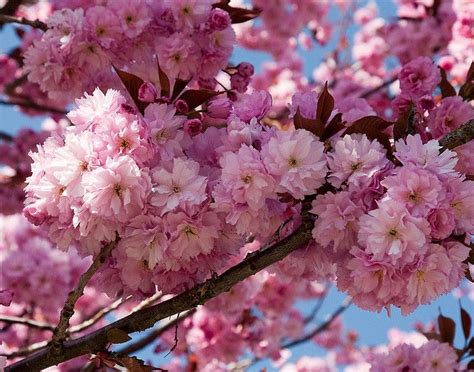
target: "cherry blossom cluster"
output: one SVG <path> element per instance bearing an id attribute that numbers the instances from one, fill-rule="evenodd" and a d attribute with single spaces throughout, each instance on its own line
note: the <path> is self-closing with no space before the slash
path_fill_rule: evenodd
<path id="1" fill-rule="evenodd" d="M 119 69 L 125 67 L 148 81 L 158 82 L 157 62 L 171 78 L 191 79 L 192 77 L 206 79 L 214 77 L 219 70 L 225 67 L 235 42 L 235 37 L 229 14 L 220 8 L 212 8 L 213 0 L 190 0 L 157 2 L 135 1 L 115 1 L 104 2 L 81 2 L 80 7 L 70 4 L 53 12 L 46 20 L 48 30 L 25 51 L 25 63 L 24 72 L 28 73 L 29 81 L 38 84 L 42 91 L 47 92 L 49 97 L 56 100 L 73 99 L 82 95 L 84 91 L 91 92 L 96 86 L 109 87 L 119 87 L 119 82 L 110 68 L 111 64 Z"/>
<path id="2" fill-rule="evenodd" d="M 90 258 L 80 258 L 74 250 L 63 252 L 57 250 L 44 231 L 33 226 L 20 214 L 16 214 L 8 216 L 0 216 L 0 265 L 2 269 L 2 275 L 1 288 L 9 291 L 10 298 L 1 304 L 8 307 L 2 308 L 2 315 L 21 317 L 48 323 L 55 324 L 59 318 L 58 310 L 62 307 L 70 290 L 74 288 L 80 276 L 90 266 Z M 2 353 L 12 351 L 49 338 L 50 331 L 41 330 L 18 324 L 2 327 Z M 92 283 L 78 302 L 72 321 L 73 325 L 79 324 L 92 314 L 108 304 L 110 300 Z M 96 327 L 105 322 L 97 322 Z"/>

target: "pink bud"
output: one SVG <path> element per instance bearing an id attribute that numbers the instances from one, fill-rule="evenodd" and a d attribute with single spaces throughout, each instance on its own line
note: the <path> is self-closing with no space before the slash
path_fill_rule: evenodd
<path id="1" fill-rule="evenodd" d="M 212 118 L 221 119 L 226 119 L 229 115 L 233 105 L 231 101 L 226 97 L 218 97 L 209 101 L 207 105 L 207 115 Z"/>
<path id="2" fill-rule="evenodd" d="M 253 65 L 247 62 L 241 62 L 237 67 L 238 74 L 243 76 L 244 77 L 249 77 L 253 75 L 254 73 L 254 69 Z"/>
<path id="3" fill-rule="evenodd" d="M 211 30 L 212 31 L 221 31 L 225 29 L 230 26 L 231 22 L 231 18 L 227 12 L 221 9 L 216 8 L 211 11 L 209 18 L 209 22 Z"/>
<path id="4" fill-rule="evenodd" d="M 175 104 L 177 112 L 182 113 L 186 113 L 190 110 L 189 109 L 187 102 L 183 100 L 179 99 L 175 102 Z"/>
<path id="5" fill-rule="evenodd" d="M 138 99 L 143 102 L 153 102 L 157 99 L 158 94 L 157 90 L 153 84 L 149 82 L 144 82 L 139 88 L 138 95 Z"/>
<path id="6" fill-rule="evenodd" d="M 235 90 L 240 93 L 245 93 L 247 89 L 250 79 L 241 75 L 237 73 L 237 74 L 232 75 L 230 80 L 231 82 L 231 88 Z"/>
<path id="7" fill-rule="evenodd" d="M 197 134 L 201 133 L 202 125 L 202 123 L 200 119 L 194 118 L 196 119 L 188 119 L 184 124 L 184 131 L 189 135 L 192 137 L 197 135 Z"/>

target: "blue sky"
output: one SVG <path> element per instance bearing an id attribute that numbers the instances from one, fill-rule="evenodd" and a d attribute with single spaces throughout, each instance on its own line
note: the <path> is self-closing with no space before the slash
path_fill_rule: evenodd
<path id="1" fill-rule="evenodd" d="M 440 298 L 431 305 L 421 306 L 414 312 L 408 316 L 402 316 L 398 310 L 393 311 L 390 318 L 385 312 L 379 313 L 374 313 L 363 311 L 353 305 L 344 314 L 344 323 L 347 329 L 355 329 L 359 334 L 361 344 L 370 345 L 386 342 L 387 331 L 394 327 L 408 331 L 413 329 L 414 322 L 429 322 L 436 319 L 440 309 L 444 314 L 453 317 L 459 324 L 459 308 L 458 301 L 451 295 L 447 295 Z M 33 118 L 24 116 L 13 107 L 0 105 L 0 130 L 12 133 L 23 127 L 39 128 L 42 118 L 38 117 Z M 325 48 L 316 47 L 312 50 L 301 52 L 305 62 L 305 74 L 309 77 L 312 71 L 322 59 L 327 52 L 332 49 L 334 43 L 329 43 Z M 262 63 L 270 57 L 265 54 L 237 48 L 232 58 L 233 62 L 248 61 L 254 63 L 258 70 Z M 333 289 L 320 312 L 320 319 L 322 320 L 338 307 L 346 296 Z M 0 31 L 0 53 L 7 52 L 16 42 L 16 37 L 11 27 L 7 26 Z M 319 355 L 320 352 L 312 342 L 293 349 L 294 358 L 303 355 Z M 381 14 L 387 18 L 394 17 L 395 8 L 390 0 L 377 0 Z M 139 354 L 144 359 L 150 359 L 152 348 L 148 348 Z M 268 362 L 256 364 L 251 370 L 258 371 L 262 366 L 271 367 Z M 464 299 L 463 305 L 467 310 L 474 311 L 472 303 Z M 154 365 L 159 365 L 169 361 L 171 355 L 162 360 L 157 361 Z M 302 303 L 298 305 L 304 312 L 308 304 Z M 354 28 L 348 29 L 352 35 Z"/>

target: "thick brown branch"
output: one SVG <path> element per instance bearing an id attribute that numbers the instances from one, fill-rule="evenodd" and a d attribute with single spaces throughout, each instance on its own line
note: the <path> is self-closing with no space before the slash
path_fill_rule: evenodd
<path id="1" fill-rule="evenodd" d="M 74 313 L 74 308 L 77 301 L 82 295 L 87 284 L 95 273 L 104 262 L 118 242 L 119 238 L 117 237 L 115 241 L 108 243 L 95 258 L 87 271 L 81 275 L 77 287 L 69 293 L 65 304 L 61 312 L 59 321 L 57 327 L 53 330 L 52 346 L 51 350 L 53 354 L 61 354 L 62 350 L 62 345 L 67 335 L 67 330 L 69 326 L 69 322 Z"/>
<path id="2" fill-rule="evenodd" d="M 257 273 L 267 267 L 281 260 L 297 249 L 308 243 L 311 239 L 311 231 L 313 227 L 312 217 L 305 216 L 302 225 L 292 234 L 273 246 L 259 251 L 247 258 L 237 265 L 218 276 L 213 277 L 205 282 L 168 300 L 141 310 L 89 334 L 75 340 L 66 341 L 63 345 L 61 354 L 50 353 L 50 348 L 40 351 L 6 368 L 5 371 L 37 371 L 60 363 L 81 355 L 97 352 L 106 349 L 107 345 L 113 341 L 110 337 L 114 334 L 112 330 L 117 329 L 128 334 L 150 328 L 158 321 L 189 310 L 229 290 L 237 283 Z"/>
<path id="3" fill-rule="evenodd" d="M 3 322 L 7 324 L 18 324 L 30 327 L 30 328 L 34 328 L 53 331 L 54 329 L 54 325 L 30 319 L 11 316 L 5 316 L 1 315 L 0 318 L 0 322 Z"/>
<path id="4" fill-rule="evenodd" d="M 117 350 L 117 354 L 123 355 L 127 355 L 132 354 L 142 349 L 155 341 L 160 336 L 165 332 L 179 323 L 186 318 L 194 314 L 195 310 L 196 309 L 192 309 L 170 320 L 160 327 L 153 330 L 146 336 L 134 342 L 132 342 L 121 349 Z"/>
<path id="5" fill-rule="evenodd" d="M 44 22 L 37 20 L 29 20 L 23 17 L 17 17 L 9 15 L 1 14 L 0 15 L 0 24 L 5 24 L 10 23 L 17 24 L 26 25 L 45 31 L 49 28 L 47 26 Z"/>
<path id="6" fill-rule="evenodd" d="M 449 133 L 445 136 L 439 141 L 443 148 L 452 149 L 467 143 L 474 139 L 474 119 L 472 119 L 460 127 L 453 131 Z"/>

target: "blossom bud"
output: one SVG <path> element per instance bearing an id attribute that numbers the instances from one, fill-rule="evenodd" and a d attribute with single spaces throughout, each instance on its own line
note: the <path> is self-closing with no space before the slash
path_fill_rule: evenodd
<path id="1" fill-rule="evenodd" d="M 221 31 L 225 29 L 230 26 L 231 22 L 231 18 L 227 12 L 221 9 L 216 8 L 211 11 L 210 15 L 209 20 L 210 27 L 212 31 Z"/>
<path id="2" fill-rule="evenodd" d="M 226 97 L 218 97 L 209 101 L 207 105 L 207 115 L 212 118 L 221 119 L 226 119 L 229 115 L 232 108 L 232 102 Z"/>
<path id="3" fill-rule="evenodd" d="M 249 77 L 253 75 L 254 73 L 254 69 L 253 65 L 247 62 L 241 62 L 237 67 L 238 74 L 243 76 L 244 77 Z"/>
<path id="4" fill-rule="evenodd" d="M 179 99 L 175 102 L 175 104 L 177 112 L 182 113 L 186 113 L 190 110 L 189 109 L 187 102 L 183 100 Z"/>
<path id="5" fill-rule="evenodd" d="M 149 82 L 144 82 L 139 88 L 138 95 L 138 99 L 143 102 L 153 102 L 157 99 L 158 94 L 157 90 L 153 84 Z"/>
<path id="6" fill-rule="evenodd" d="M 200 87 L 206 89 L 214 90 L 215 86 L 216 86 L 216 82 L 214 78 L 206 78 L 208 79 L 203 78 L 199 78 L 198 82 L 199 86 Z"/>
<path id="7" fill-rule="evenodd" d="M 237 73 L 237 74 L 232 75 L 230 80 L 231 82 L 231 88 L 235 90 L 240 93 L 245 93 L 247 89 L 250 79 L 241 75 Z"/>
<path id="8" fill-rule="evenodd" d="M 195 118 L 193 119 L 188 119 L 184 124 L 184 131 L 189 135 L 192 137 L 197 135 L 197 134 L 201 133 L 202 125 L 202 123 L 200 119 Z"/>

